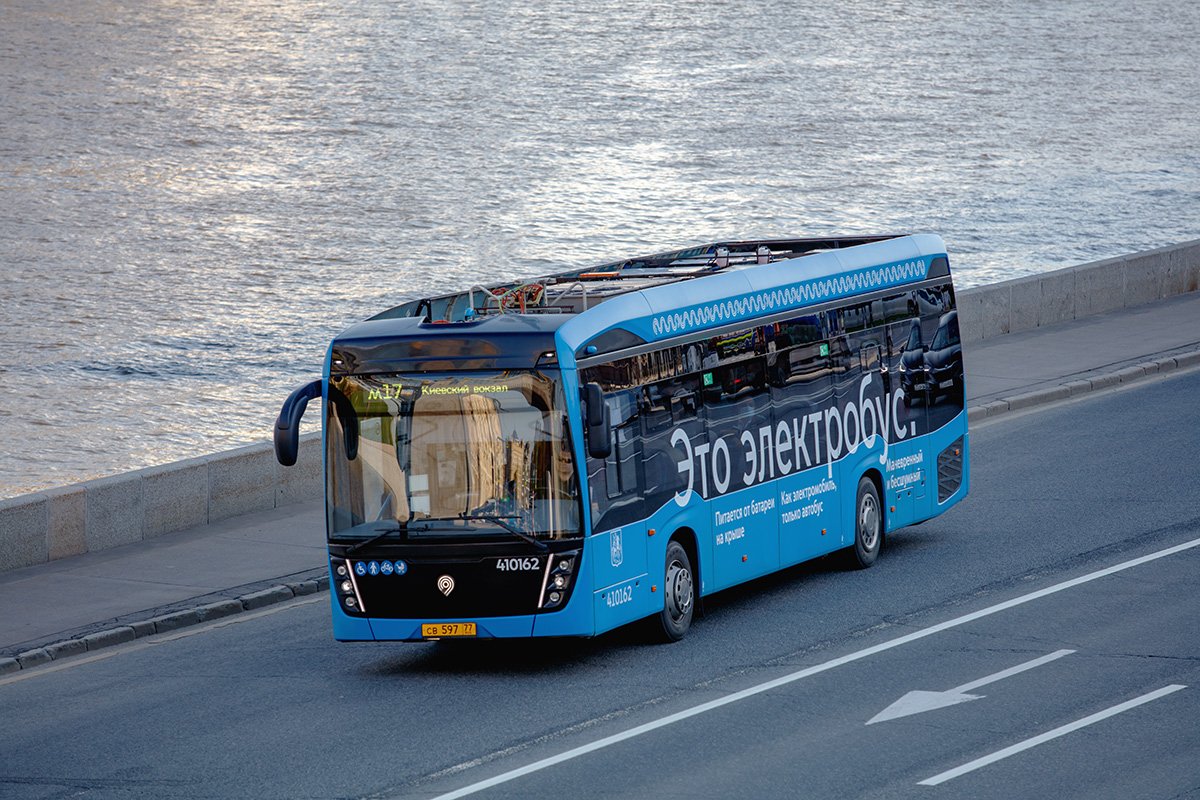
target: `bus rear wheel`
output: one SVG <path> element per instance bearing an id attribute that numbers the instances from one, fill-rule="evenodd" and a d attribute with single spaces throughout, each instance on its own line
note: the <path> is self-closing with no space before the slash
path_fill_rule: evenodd
<path id="1" fill-rule="evenodd" d="M 856 502 L 854 545 L 848 551 L 850 566 L 857 569 L 864 569 L 874 564 L 882 547 L 883 535 L 883 515 L 878 492 L 874 482 L 865 475 L 859 480 Z"/>
<path id="2" fill-rule="evenodd" d="M 659 615 L 663 637 L 668 643 L 682 639 L 690 627 L 695 609 L 695 587 L 693 568 L 687 551 L 678 541 L 672 540 L 669 544 L 666 552 L 663 591 L 664 606 Z"/>

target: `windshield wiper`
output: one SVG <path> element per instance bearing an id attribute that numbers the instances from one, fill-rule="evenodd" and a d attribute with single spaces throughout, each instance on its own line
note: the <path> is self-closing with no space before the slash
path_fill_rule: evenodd
<path id="1" fill-rule="evenodd" d="M 353 545 L 346 550 L 347 556 L 391 536 L 395 534 L 406 534 L 406 528 L 399 526 L 391 526 L 389 527 L 373 529 L 381 532 L 374 536 Z"/>
<path id="2" fill-rule="evenodd" d="M 458 515 L 461 520 L 482 520 L 495 523 L 514 535 L 537 547 L 541 552 L 549 551 L 548 545 L 505 521 L 519 518 L 515 516 L 501 516 L 482 514 L 467 514 L 465 512 Z"/>

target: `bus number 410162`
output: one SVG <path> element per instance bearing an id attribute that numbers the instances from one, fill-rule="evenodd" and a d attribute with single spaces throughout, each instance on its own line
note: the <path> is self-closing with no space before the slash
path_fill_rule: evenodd
<path id="1" fill-rule="evenodd" d="M 497 560 L 496 568 L 501 571 L 536 571 L 540 565 L 540 559 L 532 557 L 525 558 L 501 558 Z"/>

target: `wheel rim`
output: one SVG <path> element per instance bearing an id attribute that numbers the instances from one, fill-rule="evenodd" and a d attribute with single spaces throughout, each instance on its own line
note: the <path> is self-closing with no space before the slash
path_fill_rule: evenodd
<path id="1" fill-rule="evenodd" d="M 880 521 L 879 506 L 873 495 L 865 493 L 862 498 L 860 505 L 859 518 L 859 524 L 860 540 L 864 551 L 871 551 L 875 549 L 879 540 L 879 527 Z"/>
<path id="2" fill-rule="evenodd" d="M 685 617 L 691 608 L 693 599 L 692 586 L 692 579 L 689 570 L 678 561 L 672 561 L 666 571 L 666 610 L 671 619 L 677 622 Z"/>

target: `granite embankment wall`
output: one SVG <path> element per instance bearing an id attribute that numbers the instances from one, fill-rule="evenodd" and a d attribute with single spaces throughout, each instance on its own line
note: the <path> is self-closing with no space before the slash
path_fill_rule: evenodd
<path id="1" fill-rule="evenodd" d="M 132 543 L 250 513 L 320 497 L 321 459 L 318 433 L 304 436 L 297 465 L 288 469 L 277 464 L 270 442 L 0 501 L 0 571 Z M 1200 240 L 970 289 L 958 293 L 960 327 L 965 343 L 1143 304 L 1200 289 Z"/>
<path id="2" fill-rule="evenodd" d="M 1200 289 L 1200 239 L 1189 242 L 969 289 L 957 293 L 961 334 L 965 343 L 1140 305 Z"/>

